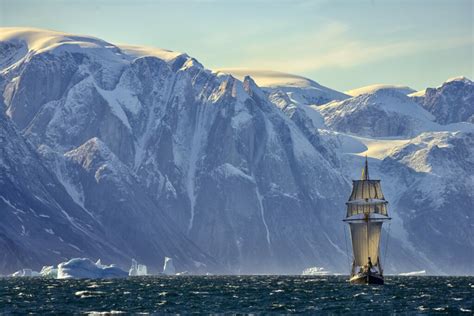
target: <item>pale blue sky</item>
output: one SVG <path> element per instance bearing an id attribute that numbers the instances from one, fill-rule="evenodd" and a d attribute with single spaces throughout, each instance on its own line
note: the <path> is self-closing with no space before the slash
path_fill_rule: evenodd
<path id="1" fill-rule="evenodd" d="M 438 85 L 450 77 L 464 75 L 474 79 L 474 28 L 473 24 L 474 10 L 472 0 L 419 1 L 413 0 L 384 1 L 376 0 L 331 1 L 289 0 L 222 1 L 212 0 L 176 1 L 126 0 L 68 0 L 0 0 L 0 26 L 30 26 L 80 34 L 94 35 L 110 42 L 152 46 L 185 52 L 196 58 L 208 68 L 242 67 L 275 70 L 303 75 L 328 86 L 342 91 L 374 83 L 405 84 L 417 89 Z"/>

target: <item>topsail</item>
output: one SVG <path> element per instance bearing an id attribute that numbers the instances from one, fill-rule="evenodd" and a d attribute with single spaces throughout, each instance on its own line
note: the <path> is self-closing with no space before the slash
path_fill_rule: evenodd
<path id="1" fill-rule="evenodd" d="M 380 214 L 388 217 L 387 210 L 387 206 L 388 202 L 386 201 L 381 188 L 380 180 L 369 180 L 368 162 L 366 157 L 365 166 L 362 172 L 361 180 L 353 180 L 353 188 L 348 202 L 347 203 L 347 218 L 360 214 Z"/>

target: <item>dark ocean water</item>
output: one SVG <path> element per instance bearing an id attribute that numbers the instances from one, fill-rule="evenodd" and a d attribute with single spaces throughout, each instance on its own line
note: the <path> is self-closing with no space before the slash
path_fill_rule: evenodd
<path id="1" fill-rule="evenodd" d="M 385 313 L 451 313 L 472 314 L 474 309 L 474 277 L 386 277 L 386 284 L 382 286 L 350 285 L 345 276 L 240 276 L 182 276 L 178 277 L 138 277 L 126 279 L 106 280 L 62 280 L 31 278 L 0 279 L 0 313 L 54 313 L 61 314 L 120 311 L 130 313 L 267 313 L 365 313 L 370 312 Z"/>

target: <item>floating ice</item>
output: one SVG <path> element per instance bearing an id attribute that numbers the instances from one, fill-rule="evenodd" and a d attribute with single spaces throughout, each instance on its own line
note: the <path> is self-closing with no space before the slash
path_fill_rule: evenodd
<path id="1" fill-rule="evenodd" d="M 134 259 L 132 259 L 132 264 L 130 269 L 129 270 L 129 276 L 144 276 L 148 275 L 147 272 L 147 266 L 142 264 L 138 264 L 136 260 Z"/>
<path id="2" fill-rule="evenodd" d="M 182 271 L 184 272 L 179 272 L 175 274 L 178 276 L 190 275 L 188 271 Z"/>
<path id="3" fill-rule="evenodd" d="M 39 272 L 35 271 L 31 270 L 33 269 L 25 268 L 27 269 L 22 269 L 10 275 L 12 277 L 36 277 L 41 276 Z"/>
<path id="4" fill-rule="evenodd" d="M 421 275 L 425 275 L 426 273 L 426 271 L 424 270 L 420 270 L 422 271 L 417 271 L 401 273 L 398 275 L 403 276 L 410 276 Z"/>
<path id="5" fill-rule="evenodd" d="M 87 278 L 91 279 L 96 278 L 116 278 L 127 277 L 128 273 L 113 265 L 108 266 L 101 264 L 100 259 L 96 264 L 87 258 L 75 258 L 65 262 L 58 264 L 58 270 L 57 279 L 66 279 Z"/>
<path id="6" fill-rule="evenodd" d="M 322 267 L 311 267 L 304 270 L 303 269 L 302 275 L 326 275 L 330 274 L 330 272 L 326 270 Z"/>
<path id="7" fill-rule="evenodd" d="M 173 263 L 173 259 L 168 257 L 165 257 L 163 270 L 163 274 L 168 275 L 175 275 L 176 273 L 175 268 Z"/>
<path id="8" fill-rule="evenodd" d="M 40 274 L 42 277 L 51 278 L 57 278 L 58 273 L 58 269 L 53 266 L 43 266 L 43 267 L 40 272 Z"/>

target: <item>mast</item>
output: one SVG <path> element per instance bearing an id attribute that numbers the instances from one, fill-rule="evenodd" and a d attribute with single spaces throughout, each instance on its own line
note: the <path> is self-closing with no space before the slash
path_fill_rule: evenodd
<path id="1" fill-rule="evenodd" d="M 366 235 L 367 251 L 367 258 L 371 257 L 370 256 L 370 251 L 369 234 L 369 217 L 370 216 L 366 215 Z"/>
<path id="2" fill-rule="evenodd" d="M 371 257 L 370 256 L 370 252 L 369 235 L 369 214 L 367 213 L 365 213 L 366 225 L 366 233 L 367 253 L 367 258 Z M 370 180 L 369 179 L 368 160 L 367 155 L 366 153 L 365 160 L 365 164 L 364 168 L 362 172 L 361 180 L 366 181 Z"/>
<path id="3" fill-rule="evenodd" d="M 368 158 L 366 154 L 365 159 L 365 166 L 363 170 L 362 169 L 362 173 L 361 180 L 369 180 L 369 175 L 368 162 Z"/>
<path id="4" fill-rule="evenodd" d="M 386 201 L 381 188 L 380 180 L 374 180 L 369 178 L 368 157 L 366 156 L 360 180 L 353 180 L 353 187 L 351 195 L 347 203 L 347 214 L 344 221 L 348 223 L 350 227 L 354 259 L 354 266 L 362 267 L 368 264 L 368 257 L 381 273 L 380 259 L 379 254 L 380 240 L 383 222 L 391 219 L 388 215 L 388 202 Z"/>

